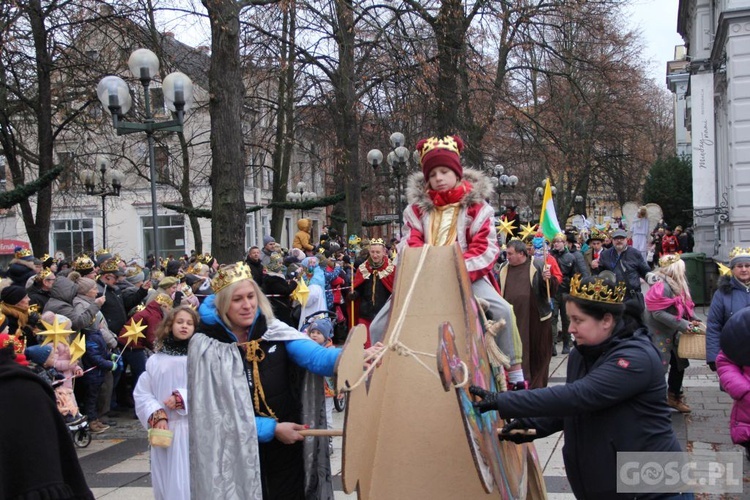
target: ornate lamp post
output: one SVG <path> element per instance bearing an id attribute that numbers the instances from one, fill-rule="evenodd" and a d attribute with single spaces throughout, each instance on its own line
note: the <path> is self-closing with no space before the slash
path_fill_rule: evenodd
<path id="1" fill-rule="evenodd" d="M 394 132 L 389 138 L 392 149 L 387 155 L 386 160 L 391 169 L 391 173 L 396 179 L 396 210 L 399 226 L 399 235 L 402 235 L 403 217 L 403 212 L 402 179 L 406 174 L 407 169 L 409 165 L 410 152 L 405 146 L 405 136 L 399 132 Z M 367 160 L 376 172 L 383 159 L 383 153 L 377 149 L 373 149 L 368 152 Z M 387 175 L 387 172 L 380 175 Z"/>
<path id="2" fill-rule="evenodd" d="M 122 120 L 132 106 L 132 100 L 127 82 L 117 76 L 104 76 L 97 86 L 97 95 L 105 110 L 112 116 L 113 124 L 118 136 L 145 131 L 147 136 L 149 159 L 152 206 L 153 241 L 153 254 L 159 259 L 159 242 L 156 193 L 156 173 L 153 135 L 155 131 L 183 132 L 184 112 L 189 108 L 193 98 L 193 84 L 189 77 L 179 72 L 173 72 L 166 76 L 162 83 L 165 104 L 173 113 L 173 120 L 161 122 L 154 121 L 152 114 L 149 88 L 152 81 L 159 73 L 159 58 L 149 49 L 137 49 L 131 54 L 128 63 L 131 74 L 140 80 L 143 88 L 145 117 L 143 122 L 130 122 Z"/>
<path id="3" fill-rule="evenodd" d="M 83 179 L 85 189 L 87 195 L 101 197 L 102 209 L 102 247 L 107 249 L 107 230 L 106 207 L 106 198 L 110 196 L 119 197 L 121 190 L 123 174 L 117 170 L 110 168 L 110 162 L 105 156 L 98 156 L 96 159 L 96 167 L 99 172 L 99 178 L 97 179 L 97 170 L 89 170 L 85 171 Z"/>
<path id="4" fill-rule="evenodd" d="M 505 188 L 515 189 L 519 181 L 518 177 L 515 175 L 509 175 L 505 174 L 505 166 L 498 164 L 493 167 L 491 179 L 497 190 L 498 196 L 498 206 L 502 205 L 501 195 Z M 502 211 L 502 207 L 499 207 Z"/>
<path id="5" fill-rule="evenodd" d="M 313 200 L 319 198 L 316 192 L 310 191 L 306 191 L 306 182 L 301 181 L 296 184 L 296 191 L 292 191 L 288 192 L 286 197 L 288 201 L 296 203 Z M 304 215 L 304 209 L 301 208 L 301 218 L 305 218 Z"/>

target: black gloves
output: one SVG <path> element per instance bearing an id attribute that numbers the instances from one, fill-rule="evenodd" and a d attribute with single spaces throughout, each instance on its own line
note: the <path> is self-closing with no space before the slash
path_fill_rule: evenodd
<path id="1" fill-rule="evenodd" d="M 179 306 L 181 304 L 184 294 L 180 291 L 176 291 L 174 294 L 172 307 L 174 308 Z"/>
<path id="2" fill-rule="evenodd" d="M 27 325 L 31 327 L 32 328 L 36 328 L 41 318 L 40 314 L 36 312 L 32 312 L 28 314 L 28 316 Z"/>
<path id="3" fill-rule="evenodd" d="M 497 394 L 499 393 L 486 391 L 485 389 L 473 385 L 468 389 L 472 395 L 482 398 L 482 401 L 474 401 L 473 405 L 475 409 L 482 413 L 489 411 L 498 410 L 497 401 Z"/>
<path id="4" fill-rule="evenodd" d="M 528 425 L 521 419 L 508 420 L 497 437 L 501 440 L 507 440 L 519 444 L 532 441 L 536 438 L 536 433 L 529 433 Z"/>

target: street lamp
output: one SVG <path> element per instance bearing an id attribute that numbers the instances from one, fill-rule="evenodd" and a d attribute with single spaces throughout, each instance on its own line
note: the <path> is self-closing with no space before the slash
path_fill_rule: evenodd
<path id="1" fill-rule="evenodd" d="M 184 113 L 191 105 L 193 98 L 193 84 L 189 77 L 179 72 L 170 73 L 162 80 L 162 89 L 166 106 L 173 112 L 173 119 L 162 122 L 155 122 L 152 115 L 149 87 L 159 70 L 159 61 L 157 55 L 147 49 L 137 49 L 131 54 L 128 63 L 131 74 L 140 80 L 143 88 L 145 117 L 143 122 L 130 122 L 122 120 L 132 106 L 132 99 L 128 85 L 121 77 L 109 75 L 102 78 L 97 87 L 97 95 L 105 110 L 112 116 L 113 124 L 118 136 L 145 131 L 148 141 L 148 145 L 152 206 L 153 242 L 154 256 L 159 259 L 159 246 L 156 192 L 156 172 L 153 135 L 155 131 L 165 131 L 181 133 L 183 131 Z"/>
<path id="2" fill-rule="evenodd" d="M 403 217 L 403 211 L 402 180 L 406 173 L 412 153 L 404 146 L 405 142 L 405 135 L 399 132 L 392 133 L 389 139 L 392 149 L 387 155 L 386 160 L 391 170 L 392 175 L 396 178 L 396 194 L 392 193 L 389 198 L 396 202 L 396 214 L 398 218 L 399 230 L 399 235 L 402 235 Z M 383 160 L 383 153 L 377 149 L 373 149 L 368 152 L 367 160 L 376 172 Z M 418 157 L 418 153 L 413 155 L 416 162 Z M 387 171 L 380 175 L 388 175 Z"/>
<path id="3" fill-rule="evenodd" d="M 574 201 L 576 209 L 579 214 L 585 214 L 584 199 L 582 195 L 577 195 L 574 197 Z"/>
<path id="4" fill-rule="evenodd" d="M 501 195 L 503 190 L 508 187 L 514 189 L 517 185 L 519 180 L 517 176 L 505 174 L 505 166 L 498 164 L 493 167 L 492 183 L 497 188 L 498 196 L 498 205 L 502 205 Z"/>
<path id="5" fill-rule="evenodd" d="M 87 195 L 101 197 L 102 207 L 102 248 L 107 248 L 106 197 L 111 196 L 120 197 L 122 178 L 123 174 L 118 170 L 110 168 L 110 162 L 105 156 L 98 156 L 96 159 L 96 168 L 99 172 L 99 179 L 97 179 L 97 174 L 96 170 L 89 170 L 85 171 L 83 181 Z"/>
<path id="6" fill-rule="evenodd" d="M 306 191 L 306 186 L 305 182 L 301 181 L 296 184 L 296 191 L 291 191 L 287 193 L 286 197 L 288 201 L 296 203 L 300 202 L 309 201 L 319 198 L 316 192 L 310 191 Z M 304 209 L 301 209 L 301 218 L 305 219 L 304 218 Z"/>

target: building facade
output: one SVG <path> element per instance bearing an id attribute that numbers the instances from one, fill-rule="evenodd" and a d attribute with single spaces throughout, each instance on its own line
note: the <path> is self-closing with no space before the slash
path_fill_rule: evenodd
<path id="1" fill-rule="evenodd" d="M 692 161 L 694 218 L 696 250 L 721 261 L 726 261 L 732 248 L 736 246 L 750 247 L 750 0 L 680 0 L 678 14 L 677 30 L 685 42 L 685 51 L 678 49 L 675 60 L 668 63 L 667 84 L 675 95 L 676 140 L 679 152 L 687 152 Z"/>

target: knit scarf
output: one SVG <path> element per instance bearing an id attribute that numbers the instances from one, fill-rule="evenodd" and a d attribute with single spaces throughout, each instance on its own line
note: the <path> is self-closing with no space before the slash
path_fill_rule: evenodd
<path id="1" fill-rule="evenodd" d="M 664 295 L 664 282 L 658 282 L 650 288 L 645 297 L 645 304 L 648 311 L 665 310 L 673 306 L 677 311 L 676 318 L 681 319 L 689 319 L 693 317 L 694 313 L 694 302 L 686 299 L 683 295 L 679 294 L 671 298 Z"/>
<path id="2" fill-rule="evenodd" d="M 161 348 L 158 352 L 173 356 L 187 356 L 188 352 L 189 339 L 183 340 L 176 340 L 171 332 L 165 339 L 163 339 Z"/>
<path id="3" fill-rule="evenodd" d="M 465 180 L 463 180 L 454 188 L 444 191 L 436 191 L 431 189 L 427 189 L 427 193 L 435 206 L 439 207 L 460 202 L 465 195 L 472 191 L 473 187 L 471 183 Z"/>
<path id="4" fill-rule="evenodd" d="M 28 322 L 28 317 L 29 313 L 27 308 L 21 308 L 17 306 L 4 303 L 0 303 L 0 311 L 7 316 L 12 316 L 18 318 L 18 326 L 19 330 L 26 326 Z"/>

